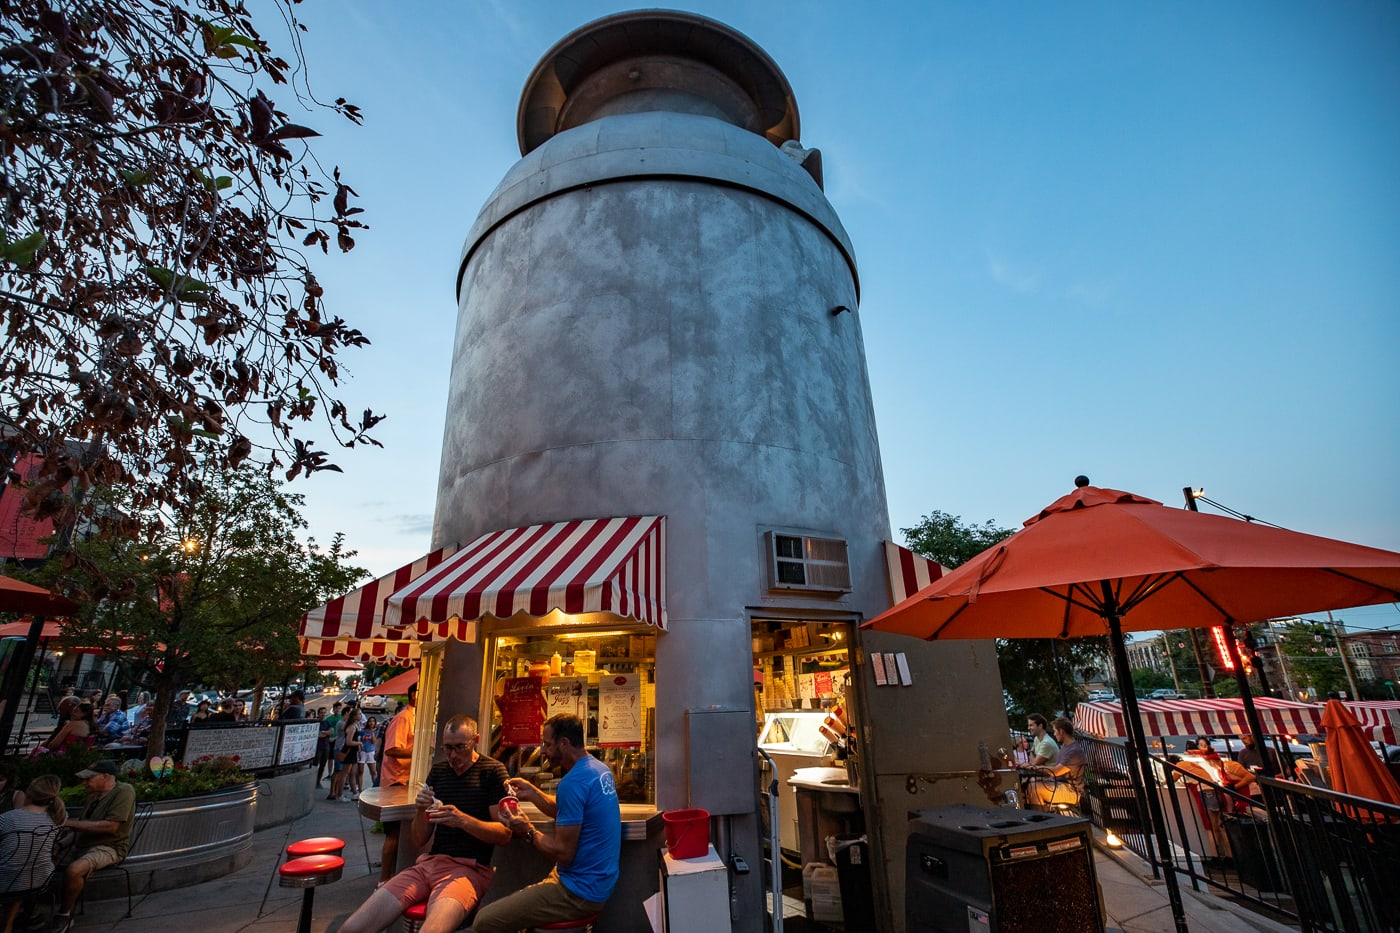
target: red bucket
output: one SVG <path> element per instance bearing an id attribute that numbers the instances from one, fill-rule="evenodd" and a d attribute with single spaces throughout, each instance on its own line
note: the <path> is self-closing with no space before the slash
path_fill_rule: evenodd
<path id="1" fill-rule="evenodd" d="M 709 851 L 709 823 L 710 815 L 707 810 L 695 808 L 664 812 L 663 817 L 666 846 L 672 858 L 683 859 L 704 857 Z"/>

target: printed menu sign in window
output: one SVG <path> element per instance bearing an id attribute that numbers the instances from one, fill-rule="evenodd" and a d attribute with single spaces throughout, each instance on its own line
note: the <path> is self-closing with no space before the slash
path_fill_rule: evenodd
<path id="1" fill-rule="evenodd" d="M 637 746 L 641 744 L 642 727 L 641 676 L 635 674 L 604 674 L 599 682 L 598 743 L 600 747 L 616 747 Z"/>
<path id="2" fill-rule="evenodd" d="M 586 723 L 588 718 L 588 677 L 554 677 L 545 688 L 545 695 L 547 704 L 546 717 L 552 717 L 559 714 L 572 714 Z"/>
<path id="3" fill-rule="evenodd" d="M 502 696 L 495 698 L 502 714 L 501 733 L 502 742 L 507 745 L 533 745 L 539 743 L 545 718 L 545 704 L 543 679 L 536 677 L 507 678 L 504 683 Z"/>

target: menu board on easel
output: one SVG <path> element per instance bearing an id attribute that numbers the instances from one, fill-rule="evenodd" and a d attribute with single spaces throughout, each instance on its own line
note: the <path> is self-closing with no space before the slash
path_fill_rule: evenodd
<path id="1" fill-rule="evenodd" d="M 634 674 L 604 674 L 599 682 L 598 745 L 602 747 L 627 747 L 640 745 L 642 734 L 642 718 L 641 675 Z"/>
<path id="2" fill-rule="evenodd" d="M 504 683 L 502 695 L 496 699 L 502 715 L 501 738 L 504 744 L 513 746 L 538 744 L 541 738 L 545 707 L 543 679 L 536 677 L 507 678 Z"/>
<path id="3" fill-rule="evenodd" d="M 546 708 L 546 718 L 560 714 L 571 714 L 586 723 L 588 718 L 588 677 L 553 677 L 545 688 Z"/>

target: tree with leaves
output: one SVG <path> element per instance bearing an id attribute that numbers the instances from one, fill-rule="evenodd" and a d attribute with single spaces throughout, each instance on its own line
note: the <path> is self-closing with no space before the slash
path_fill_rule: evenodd
<path id="1" fill-rule="evenodd" d="M 996 639 L 998 663 L 1007 700 L 1007 713 L 1018 721 L 1031 712 L 1069 711 L 1082 696 L 1081 682 L 1105 675 L 1106 637 L 1063 639 Z M 978 525 L 964 523 L 961 517 L 934 510 L 914 526 L 900 529 L 909 548 L 951 570 L 1013 534 L 1013 530 L 999 527 L 990 520 Z"/>
<path id="2" fill-rule="evenodd" d="M 1348 690 L 1348 680 L 1335 635 L 1326 624 L 1318 621 L 1299 619 L 1284 623 L 1278 635 L 1278 650 L 1285 659 L 1293 681 L 1298 688 L 1311 688 L 1318 697 L 1325 697 L 1329 692 Z"/>
<path id="3" fill-rule="evenodd" d="M 141 516 L 144 527 L 160 529 L 152 538 L 131 539 L 108 534 L 74 542 L 71 549 L 42 569 L 37 580 L 76 601 L 80 609 L 64 633 L 65 642 L 103 649 L 141 687 L 152 692 L 155 705 L 148 754 L 163 754 L 165 721 L 177 688 L 192 681 L 213 684 L 230 691 L 248 684 L 281 683 L 296 675 L 301 659 L 296 635 L 303 612 L 352 587 L 366 572 L 346 563 L 351 557 L 338 534 L 326 551 L 300 537 L 306 526 L 300 515 L 301 497 L 288 493 L 263 472 L 211 464 L 199 480 L 202 493 L 177 515 Z M 101 488 L 93 493 L 105 512 L 135 507 L 129 491 Z"/>
<path id="4" fill-rule="evenodd" d="M 308 253 L 352 250 L 361 212 L 338 168 L 325 169 L 309 146 L 317 131 L 294 121 L 275 99 L 305 111 L 326 111 L 360 123 L 360 111 L 342 98 L 325 104 L 309 91 L 293 0 L 280 0 L 290 62 L 259 35 L 242 0 L 3 0 L 0 9 L 0 216 L 0 465 L 16 485 L 15 463 L 32 456 L 39 468 L 23 492 L 29 513 L 67 525 L 74 518 L 75 492 L 103 485 L 127 488 L 133 516 L 180 502 L 210 456 L 234 467 L 247 460 L 293 477 L 335 467 L 310 436 L 308 424 L 322 419 L 338 444 L 376 443 L 368 433 L 381 418 L 368 410 L 356 418 L 332 394 L 341 380 L 339 351 L 369 343 L 361 332 L 327 311 Z"/>

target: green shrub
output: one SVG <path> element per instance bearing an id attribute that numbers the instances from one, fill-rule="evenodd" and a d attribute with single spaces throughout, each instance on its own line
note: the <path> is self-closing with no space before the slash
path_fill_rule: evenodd
<path id="1" fill-rule="evenodd" d="M 156 801 L 199 795 L 250 782 L 254 778 L 241 768 L 237 757 L 205 757 L 193 761 L 189 767 L 178 764 L 161 779 L 152 773 L 148 762 L 142 762 L 137 770 L 121 771 L 123 762 L 118 762 L 119 779 L 133 785 L 138 801 Z M 84 746 L 70 746 L 62 752 L 34 758 L 11 758 L 8 763 L 15 771 L 14 788 L 21 789 L 40 774 L 56 774 L 64 784 L 63 799 L 71 805 L 77 805 L 86 794 L 76 775 L 96 761 L 111 756 L 100 749 L 91 749 Z"/>

